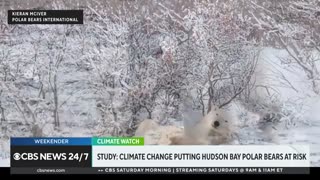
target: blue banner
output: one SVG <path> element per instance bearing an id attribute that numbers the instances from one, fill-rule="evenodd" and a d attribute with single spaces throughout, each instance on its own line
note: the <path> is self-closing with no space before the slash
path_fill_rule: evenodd
<path id="1" fill-rule="evenodd" d="M 11 140 L 11 146 L 81 146 L 86 145 L 91 146 L 91 138 L 78 137 L 64 138 L 63 137 L 59 138 L 47 137 L 49 138 L 32 138 L 16 137 L 12 137 Z"/>

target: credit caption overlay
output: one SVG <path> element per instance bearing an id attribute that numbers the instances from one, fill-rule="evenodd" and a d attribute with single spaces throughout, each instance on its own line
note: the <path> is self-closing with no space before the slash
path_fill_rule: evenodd
<path id="1" fill-rule="evenodd" d="M 8 10 L 8 24 L 83 24 L 83 10 Z"/>

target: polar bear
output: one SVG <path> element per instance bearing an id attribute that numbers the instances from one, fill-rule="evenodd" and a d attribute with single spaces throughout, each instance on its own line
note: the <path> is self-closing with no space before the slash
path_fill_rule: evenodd
<path id="1" fill-rule="evenodd" d="M 220 109 L 217 107 L 213 107 L 211 111 L 204 117 L 193 124 L 192 127 L 163 126 L 158 125 L 154 120 L 148 119 L 141 122 L 134 136 L 143 136 L 145 139 L 145 144 L 150 144 L 173 145 L 206 145 L 229 144 L 231 141 L 231 136 L 234 130 L 232 120 L 228 113 L 224 110 Z"/>
<path id="2" fill-rule="evenodd" d="M 142 121 L 139 125 L 136 131 L 135 132 L 135 136 L 144 136 L 148 131 L 152 131 L 157 129 L 159 126 L 154 120 L 150 119 L 145 119 L 147 120 Z"/>
<path id="3" fill-rule="evenodd" d="M 171 142 L 171 137 L 178 137 L 183 136 L 183 129 L 182 127 L 170 126 L 161 126 L 155 122 L 155 120 L 150 119 L 146 119 L 140 123 L 135 133 L 135 136 L 144 137 L 144 143 L 147 145 L 169 145 Z"/>
<path id="4" fill-rule="evenodd" d="M 185 137 L 195 140 L 195 142 L 207 142 L 205 143 L 211 145 L 224 144 L 228 144 L 230 143 L 232 139 L 231 137 L 235 130 L 234 121 L 231 116 L 230 113 L 225 110 L 221 109 L 217 107 L 212 107 L 211 111 L 206 115 L 199 121 L 192 125 L 185 125 Z"/>
<path id="5" fill-rule="evenodd" d="M 209 131 L 208 137 L 210 144 L 216 145 L 217 144 L 230 144 L 232 141 L 232 135 L 236 133 L 235 119 L 231 116 L 231 113 L 225 110 L 221 109 L 217 107 L 214 107 L 204 118 L 205 120 L 210 122 L 211 123 L 211 127 Z"/>

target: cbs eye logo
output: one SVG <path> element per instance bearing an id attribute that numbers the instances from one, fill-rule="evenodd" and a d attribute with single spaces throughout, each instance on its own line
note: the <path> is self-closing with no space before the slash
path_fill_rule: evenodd
<path id="1" fill-rule="evenodd" d="M 20 160 L 21 158 L 21 157 L 20 153 L 14 153 L 13 158 L 15 160 Z"/>

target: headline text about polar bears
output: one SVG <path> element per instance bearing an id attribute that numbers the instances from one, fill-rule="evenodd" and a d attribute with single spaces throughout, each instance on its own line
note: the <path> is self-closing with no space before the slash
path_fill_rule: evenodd
<path id="1" fill-rule="evenodd" d="M 172 160 L 241 160 L 239 161 L 248 160 L 290 160 L 299 160 L 303 161 L 307 160 L 307 153 L 119 153 L 121 154 L 113 153 L 97 153 L 97 160 L 154 160 L 167 160 L 165 161 Z"/>

